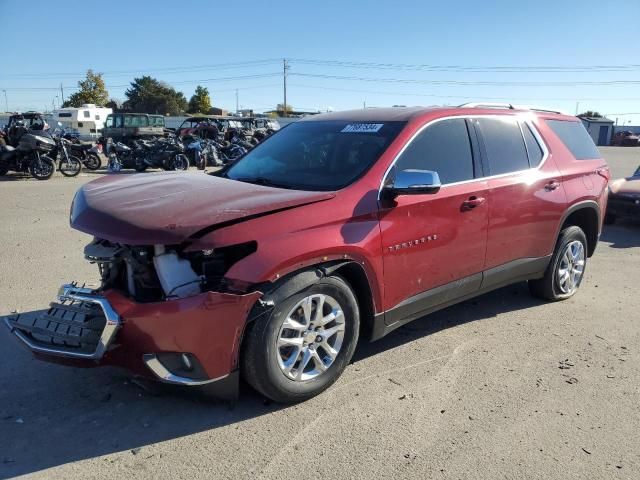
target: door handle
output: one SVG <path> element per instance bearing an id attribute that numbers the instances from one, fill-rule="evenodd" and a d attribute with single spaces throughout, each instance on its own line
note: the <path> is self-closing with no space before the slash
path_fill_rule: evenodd
<path id="1" fill-rule="evenodd" d="M 485 202 L 485 198 L 483 197 L 472 196 L 463 202 L 462 207 L 463 210 L 471 210 L 481 205 Z"/>
<path id="2" fill-rule="evenodd" d="M 559 189 L 560 184 L 558 181 L 554 180 L 553 180 L 548 183 L 544 187 L 546 191 L 552 191 L 557 189 L 558 187 Z"/>

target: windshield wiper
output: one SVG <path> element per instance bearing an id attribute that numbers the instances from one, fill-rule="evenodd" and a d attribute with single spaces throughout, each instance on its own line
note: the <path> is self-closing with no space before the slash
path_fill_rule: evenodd
<path id="1" fill-rule="evenodd" d="M 242 182 L 249 183 L 278 188 L 291 189 L 295 188 L 290 185 L 275 182 L 270 179 L 260 176 L 256 177 L 241 177 L 233 179 Z"/>

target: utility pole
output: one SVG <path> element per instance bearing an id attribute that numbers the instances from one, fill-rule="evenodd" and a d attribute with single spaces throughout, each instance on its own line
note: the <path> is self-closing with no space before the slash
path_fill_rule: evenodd
<path id="1" fill-rule="evenodd" d="M 287 96 L 286 89 L 287 71 L 289 67 L 288 67 L 286 59 L 283 59 L 283 92 L 284 96 L 283 111 L 283 116 L 287 118 Z"/>
<path id="2" fill-rule="evenodd" d="M 5 110 L 7 113 L 9 112 L 7 96 L 7 92 L 6 89 L 3 89 L 5 100 Z"/>
<path id="3" fill-rule="evenodd" d="M 236 100 L 236 114 L 240 113 L 239 112 L 238 94 L 238 89 L 235 90 Z"/>
<path id="4" fill-rule="evenodd" d="M 64 94 L 62 82 L 61 81 L 60 85 L 61 95 L 62 103 L 63 105 L 65 101 L 64 97 Z"/>
<path id="5" fill-rule="evenodd" d="M 576 108 L 575 115 L 578 115 L 579 106 L 580 102 L 577 102 L 576 104 Z"/>

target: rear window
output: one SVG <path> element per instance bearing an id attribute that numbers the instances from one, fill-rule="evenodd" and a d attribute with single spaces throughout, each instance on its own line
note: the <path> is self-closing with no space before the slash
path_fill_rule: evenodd
<path id="1" fill-rule="evenodd" d="M 596 147 L 591 137 L 583 126 L 582 122 L 578 121 L 545 120 L 547 124 L 560 139 L 573 155 L 578 160 L 597 159 L 601 158 L 601 154 Z"/>
<path id="2" fill-rule="evenodd" d="M 490 175 L 499 175 L 528 169 L 530 167 L 522 133 L 518 124 L 513 118 L 507 118 L 498 117 L 494 118 L 481 118 L 477 120 L 488 159 Z"/>

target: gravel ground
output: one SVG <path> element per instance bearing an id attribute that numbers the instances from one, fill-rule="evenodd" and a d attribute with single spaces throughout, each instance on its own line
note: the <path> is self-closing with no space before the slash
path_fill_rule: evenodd
<path id="1" fill-rule="evenodd" d="M 0 479 L 26 474 L 35 478 L 251 478 L 278 479 L 314 475 L 335 478 L 523 478 L 535 479 L 638 478 L 640 461 L 640 336 L 638 329 L 640 305 L 640 225 L 625 223 L 606 228 L 579 293 L 569 301 L 547 304 L 530 297 L 525 284 L 518 284 L 477 298 L 412 323 L 376 343 L 359 345 L 354 361 L 331 390 L 303 404 L 281 408 L 247 389 L 234 407 L 212 403 L 188 392 L 146 390 L 117 369 L 74 369 L 36 361 L 0 328 Z M 1 228 L 0 233 L 0 315 L 46 307 L 61 283 L 69 280 L 96 281 L 96 271 L 82 259 L 82 248 L 90 237 L 68 229 L 68 209 L 74 190 L 96 174 L 85 174 L 75 179 L 56 177 L 45 183 L 8 176 L 0 181 Z M 640 161 L 640 148 L 604 148 L 615 177 L 631 173 Z"/>

